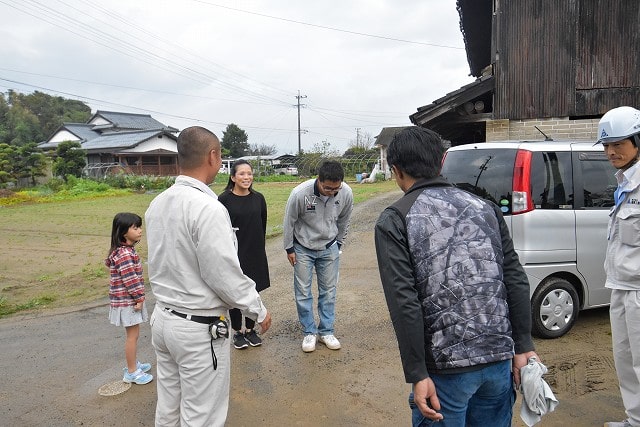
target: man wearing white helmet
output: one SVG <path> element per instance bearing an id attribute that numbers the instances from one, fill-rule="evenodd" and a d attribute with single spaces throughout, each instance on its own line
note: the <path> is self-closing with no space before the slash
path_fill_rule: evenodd
<path id="1" fill-rule="evenodd" d="M 615 206 L 611 209 L 608 227 L 608 245 L 604 267 L 607 277 L 605 287 L 612 290 L 611 296 L 610 315 L 614 360 L 625 411 L 628 418 L 621 422 L 607 422 L 604 427 L 640 427 L 640 166 L 638 162 L 640 142 L 640 111 L 634 108 L 625 106 L 612 109 L 603 116 L 598 125 L 598 142 L 603 144 L 604 150 L 610 163 L 618 170 L 615 174 L 618 186 L 614 194 Z"/>

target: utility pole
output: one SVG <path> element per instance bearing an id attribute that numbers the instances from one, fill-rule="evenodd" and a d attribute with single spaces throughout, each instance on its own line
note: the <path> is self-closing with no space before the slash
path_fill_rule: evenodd
<path id="1" fill-rule="evenodd" d="M 300 101 L 301 98 L 307 98 L 307 96 L 306 95 L 302 96 L 301 97 L 300 92 L 298 89 L 298 95 L 296 96 L 297 100 L 297 105 L 298 115 L 297 120 L 298 118 L 298 155 L 302 154 L 301 153 L 301 136 L 300 117 L 300 110 L 301 106 Z M 301 105 L 304 106 L 304 104 Z"/>
<path id="2" fill-rule="evenodd" d="M 360 129 L 362 128 L 356 128 L 357 135 L 356 138 L 356 146 L 358 149 L 361 148 L 360 143 Z"/>

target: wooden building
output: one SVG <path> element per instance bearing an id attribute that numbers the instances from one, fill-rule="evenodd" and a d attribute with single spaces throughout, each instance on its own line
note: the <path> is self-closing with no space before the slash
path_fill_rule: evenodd
<path id="1" fill-rule="evenodd" d="M 454 145 L 465 143 L 511 139 L 544 139 L 544 135 L 557 139 L 595 140 L 598 120 L 609 109 L 624 105 L 640 108 L 640 0 L 538 0 L 516 1 L 494 0 L 458 0 L 457 4 L 470 72 L 477 80 L 417 110 L 410 118 L 413 123 L 435 130 Z"/>

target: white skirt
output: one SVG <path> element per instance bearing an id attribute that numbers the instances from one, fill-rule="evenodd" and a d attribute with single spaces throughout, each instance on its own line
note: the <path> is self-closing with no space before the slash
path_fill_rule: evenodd
<path id="1" fill-rule="evenodd" d="M 146 302 L 144 300 L 141 311 L 135 311 L 133 306 L 123 307 L 110 307 L 109 316 L 110 323 L 116 326 L 122 326 L 127 327 L 137 325 L 144 322 L 148 322 L 148 315 L 146 306 Z"/>

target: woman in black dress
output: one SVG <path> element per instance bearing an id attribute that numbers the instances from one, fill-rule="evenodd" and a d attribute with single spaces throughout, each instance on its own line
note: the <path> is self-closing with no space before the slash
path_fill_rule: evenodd
<path id="1" fill-rule="evenodd" d="M 238 256 L 241 268 L 246 275 L 255 281 L 257 292 L 270 287 L 268 265 L 265 248 L 265 238 L 267 219 L 267 207 L 264 195 L 252 189 L 253 177 L 253 170 L 250 164 L 245 160 L 238 160 L 232 165 L 228 183 L 219 200 L 228 210 L 232 224 L 235 229 L 238 243 Z M 242 314 L 239 309 L 234 308 L 229 311 L 232 328 L 235 332 L 233 336 L 234 348 L 243 349 L 250 345 L 254 347 L 262 345 L 262 340 L 254 329 L 255 322 L 249 318 L 245 318 L 245 329 L 243 333 L 242 324 Z"/>

